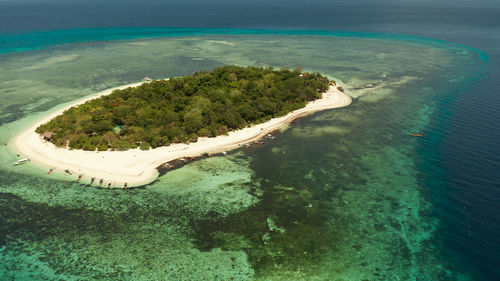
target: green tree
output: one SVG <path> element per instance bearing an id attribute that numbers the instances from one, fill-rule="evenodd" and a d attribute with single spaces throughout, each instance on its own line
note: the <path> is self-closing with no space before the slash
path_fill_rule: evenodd
<path id="1" fill-rule="evenodd" d="M 241 67 L 228 65 L 216 68 L 211 71 L 202 71 L 191 76 L 180 77 L 146 83 L 138 87 L 114 91 L 109 95 L 98 98 L 67 110 L 63 114 L 36 128 L 36 133 L 52 132 L 51 142 L 60 147 L 68 147 L 72 149 L 99 150 L 124 150 L 140 146 L 142 150 L 180 142 L 194 142 L 200 136 L 216 136 L 277 117 L 304 106 L 309 101 L 319 98 L 323 92 L 327 90 L 331 82 L 326 78 L 317 73 L 303 73 L 299 67 L 293 71 L 284 68 L 275 71 L 273 67 L 262 68 L 254 67 Z"/>

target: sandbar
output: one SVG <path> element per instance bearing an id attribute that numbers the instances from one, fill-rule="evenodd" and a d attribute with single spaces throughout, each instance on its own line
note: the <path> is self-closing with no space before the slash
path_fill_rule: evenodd
<path id="1" fill-rule="evenodd" d="M 59 148 L 42 138 L 35 130 L 39 126 L 60 115 L 67 109 L 84 103 L 89 100 L 110 94 L 113 90 L 139 86 L 145 82 L 140 82 L 121 86 L 109 89 L 79 101 L 55 112 L 43 118 L 21 133 L 14 140 L 14 146 L 21 156 L 28 158 L 35 163 L 43 165 L 49 169 L 54 168 L 59 171 L 69 170 L 75 178 L 82 173 L 87 182 L 89 178 L 96 177 L 96 183 L 103 178 L 103 186 L 123 187 L 126 182 L 128 187 L 144 185 L 154 180 L 158 175 L 157 167 L 167 162 L 184 157 L 197 157 L 205 153 L 218 153 L 235 149 L 263 138 L 267 134 L 289 124 L 296 119 L 319 111 L 348 106 L 352 101 L 350 97 L 335 86 L 331 86 L 327 92 L 323 94 L 322 98 L 308 103 L 305 107 L 291 112 L 284 116 L 272 119 L 266 122 L 239 130 L 230 132 L 226 135 L 208 138 L 199 138 L 197 142 L 188 144 L 180 143 L 148 150 L 132 149 L 125 151 L 94 151 L 72 150 L 64 148 Z"/>

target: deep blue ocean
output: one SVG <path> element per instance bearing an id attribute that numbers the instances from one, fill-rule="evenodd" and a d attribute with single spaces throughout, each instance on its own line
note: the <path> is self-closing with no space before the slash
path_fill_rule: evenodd
<path id="1" fill-rule="evenodd" d="M 420 180 L 426 188 L 424 192 L 432 203 L 432 215 L 439 219 L 438 234 L 443 244 L 443 255 L 460 267 L 478 276 L 478 280 L 500 281 L 500 6 L 455 6 L 451 4 L 396 4 L 388 2 L 381 4 L 354 3 L 308 4 L 304 2 L 281 4 L 258 3 L 254 4 L 164 3 L 157 1 L 148 1 L 143 3 L 106 1 L 97 3 L 75 2 L 23 2 L 8 1 L 0 3 L 0 54 L 31 51 L 55 45 L 75 42 L 199 35 L 206 33 L 215 34 L 246 33 L 273 34 L 278 29 L 280 33 L 335 34 L 375 34 L 380 37 L 389 37 L 396 33 L 402 38 L 407 35 L 451 42 L 478 50 L 484 57 L 485 65 L 472 81 L 453 95 L 439 101 L 438 109 L 425 133 L 429 136 L 417 149 L 423 160 L 418 165 Z"/>

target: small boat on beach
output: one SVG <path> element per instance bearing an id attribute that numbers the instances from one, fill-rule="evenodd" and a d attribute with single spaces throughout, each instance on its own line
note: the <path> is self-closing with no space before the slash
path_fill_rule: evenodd
<path id="1" fill-rule="evenodd" d="M 64 172 L 70 175 L 72 175 L 72 173 L 69 169 L 65 169 Z"/>
<path id="2" fill-rule="evenodd" d="M 168 168 L 172 169 L 173 165 L 167 162 L 162 164 L 158 167 L 169 169 Z"/>
<path id="3" fill-rule="evenodd" d="M 15 162 L 14 164 L 15 166 L 27 163 L 31 161 L 29 158 L 23 158 L 25 159 L 21 159 Z"/>
<path id="4" fill-rule="evenodd" d="M 124 184 L 124 188 L 127 189 L 128 187 L 128 185 L 126 181 Z"/>
<path id="5" fill-rule="evenodd" d="M 266 138 L 273 140 L 277 138 L 276 137 L 270 134 L 268 134 L 267 133 Z"/>
<path id="6" fill-rule="evenodd" d="M 93 177 L 92 177 L 90 183 L 91 185 L 95 180 L 97 178 Z"/>

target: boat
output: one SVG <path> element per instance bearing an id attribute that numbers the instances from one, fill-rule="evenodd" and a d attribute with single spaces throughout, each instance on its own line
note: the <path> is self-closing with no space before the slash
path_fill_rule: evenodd
<path id="1" fill-rule="evenodd" d="M 167 162 L 165 163 L 164 163 L 158 167 L 166 168 L 169 169 L 167 168 L 172 168 L 173 164 L 172 166 L 171 164 Z"/>
<path id="2" fill-rule="evenodd" d="M 268 134 L 267 133 L 266 138 L 273 140 L 277 138 L 276 137 L 270 134 Z"/>
<path id="3" fill-rule="evenodd" d="M 27 163 L 31 161 L 29 158 L 23 158 L 25 159 L 21 159 L 15 162 L 14 164 L 15 166 Z"/>
<path id="4" fill-rule="evenodd" d="M 69 169 L 65 169 L 64 172 L 70 175 L 72 175 L 72 173 Z"/>
<path id="5" fill-rule="evenodd" d="M 424 137 L 424 135 L 420 133 L 412 133 L 409 135 L 416 137 Z"/>
<path id="6" fill-rule="evenodd" d="M 127 189 L 128 187 L 128 185 L 126 181 L 124 184 L 124 188 Z"/>

